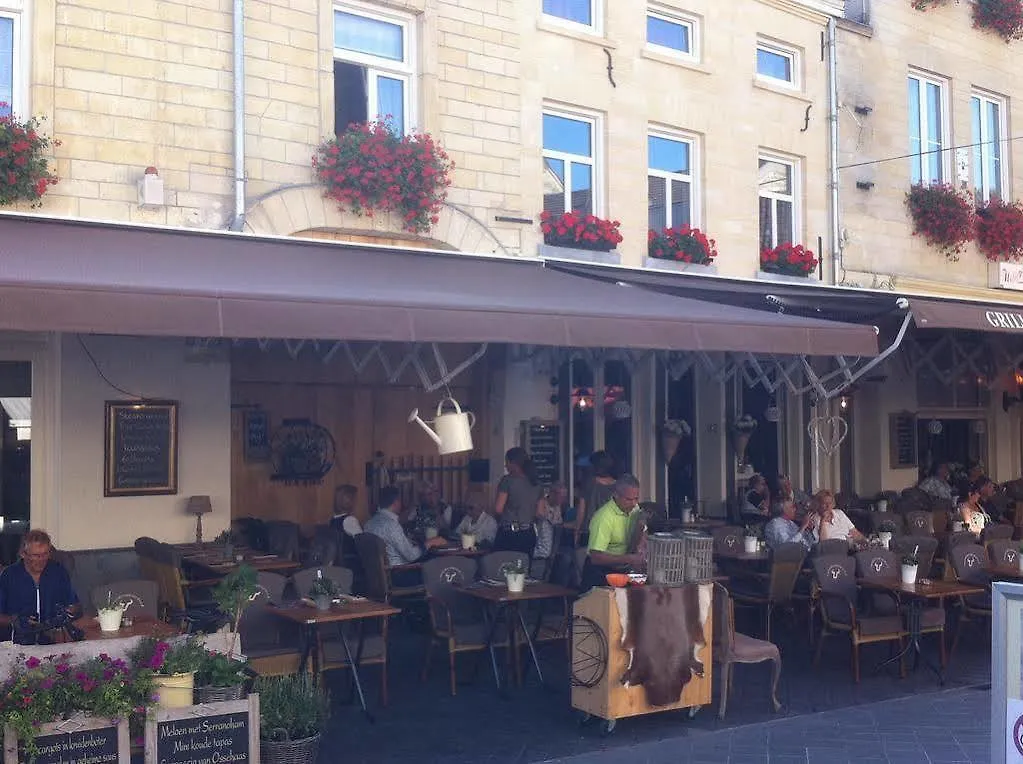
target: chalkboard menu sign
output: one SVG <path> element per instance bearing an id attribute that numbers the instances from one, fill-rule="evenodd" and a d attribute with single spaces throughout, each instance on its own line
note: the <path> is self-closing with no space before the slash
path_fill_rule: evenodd
<path id="1" fill-rule="evenodd" d="M 269 419 L 268 412 L 260 410 L 244 411 L 243 418 L 244 444 L 243 451 L 245 462 L 256 462 L 269 461 L 271 454 L 270 444 Z"/>
<path id="2" fill-rule="evenodd" d="M 521 423 L 521 438 L 522 446 L 530 454 L 537 472 L 538 479 L 543 486 L 561 480 L 561 425 L 558 421 L 528 420 Z"/>
<path id="3" fill-rule="evenodd" d="M 115 724 L 112 720 L 79 716 L 65 721 L 43 725 L 35 739 L 37 750 L 35 764 L 113 764 L 130 761 L 129 735 L 127 719 Z M 12 728 L 5 729 L 4 764 L 17 764 L 25 759 L 23 747 L 19 747 L 17 737 Z"/>
<path id="4" fill-rule="evenodd" d="M 194 764 L 198 762 L 242 763 L 259 762 L 259 718 L 258 695 L 253 694 L 244 700 L 220 702 L 173 709 L 161 709 L 147 719 L 145 741 L 145 764 Z"/>
<path id="5" fill-rule="evenodd" d="M 918 463 L 917 432 L 916 415 L 911 412 L 898 412 L 889 415 L 889 433 L 890 469 L 915 468 Z"/>
<path id="6" fill-rule="evenodd" d="M 177 493 L 177 453 L 178 405 L 176 401 L 106 401 L 104 496 L 133 496 Z"/>

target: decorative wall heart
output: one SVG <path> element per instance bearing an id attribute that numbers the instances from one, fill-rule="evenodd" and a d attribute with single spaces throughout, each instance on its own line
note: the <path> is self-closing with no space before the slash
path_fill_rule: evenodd
<path id="1" fill-rule="evenodd" d="M 848 423 L 839 415 L 813 417 L 808 423 L 807 431 L 811 441 L 817 449 L 829 457 L 833 455 L 847 436 L 849 430 Z"/>

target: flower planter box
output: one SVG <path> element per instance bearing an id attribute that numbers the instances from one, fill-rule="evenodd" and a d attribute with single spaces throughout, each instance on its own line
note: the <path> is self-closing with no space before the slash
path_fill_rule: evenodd
<path id="1" fill-rule="evenodd" d="M 42 725 L 34 739 L 37 749 L 36 764 L 47 764 L 59 762 L 96 761 L 109 761 L 128 762 L 130 758 L 130 747 L 128 723 L 126 718 L 116 722 L 112 719 L 86 716 L 82 714 L 63 721 Z M 15 764 L 26 759 L 20 753 L 16 733 L 8 726 L 5 730 L 4 764 Z"/>
<path id="2" fill-rule="evenodd" d="M 540 244 L 538 250 L 539 256 L 543 258 L 556 259 L 568 259 L 591 263 L 617 265 L 621 263 L 621 256 L 616 249 L 608 251 L 593 250 L 544 244 Z"/>
<path id="3" fill-rule="evenodd" d="M 756 273 L 756 278 L 759 280 L 769 281 L 779 283 L 785 283 L 806 284 L 807 282 L 816 279 L 811 279 L 811 275 L 802 276 L 785 273 L 780 273 L 759 269 Z"/>
<path id="4" fill-rule="evenodd" d="M 711 276 L 718 274 L 718 269 L 713 263 L 707 264 L 690 263 L 679 261 L 648 257 L 644 258 L 644 267 L 649 269 L 665 271 L 680 272 L 686 273 L 692 275 Z"/>

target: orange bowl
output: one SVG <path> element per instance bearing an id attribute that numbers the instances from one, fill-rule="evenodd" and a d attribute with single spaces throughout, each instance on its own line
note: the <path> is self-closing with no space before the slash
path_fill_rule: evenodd
<path id="1" fill-rule="evenodd" d="M 617 588 L 621 588 L 627 586 L 629 582 L 629 578 L 627 574 L 617 573 L 606 574 L 606 580 L 609 586 Z"/>

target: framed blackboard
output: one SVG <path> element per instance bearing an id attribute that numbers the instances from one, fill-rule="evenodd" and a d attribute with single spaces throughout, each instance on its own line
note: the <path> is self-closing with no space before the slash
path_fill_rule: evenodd
<path id="1" fill-rule="evenodd" d="M 911 412 L 898 412 L 889 414 L 889 435 L 890 469 L 902 469 L 915 468 L 918 464 L 917 432 L 916 415 Z"/>
<path id="2" fill-rule="evenodd" d="M 539 481 L 544 486 L 561 480 L 562 470 L 561 425 L 558 421 L 536 420 L 521 421 L 521 443 L 533 460 Z"/>
<path id="3" fill-rule="evenodd" d="M 270 442 L 270 425 L 268 412 L 257 409 L 243 411 L 243 456 L 245 462 L 262 462 L 269 461 L 271 455 Z"/>
<path id="4" fill-rule="evenodd" d="M 88 762 L 92 764 L 111 764 L 130 761 L 130 748 L 128 724 L 126 719 L 116 723 L 109 719 L 76 716 L 65 721 L 42 725 L 36 739 L 38 753 L 34 764 L 72 764 L 76 762 Z M 16 733 L 8 726 L 4 736 L 4 764 L 18 764 L 26 758 L 20 754 Z"/>
<path id="5" fill-rule="evenodd" d="M 105 428 L 104 495 L 110 497 L 167 494 L 177 494 L 178 403 L 174 401 L 106 401 Z"/>
<path id="6" fill-rule="evenodd" d="M 158 709 L 147 717 L 145 735 L 145 764 L 181 764 L 199 762 L 259 762 L 259 696 L 251 693 L 246 700 L 218 702 L 173 709 Z"/>

